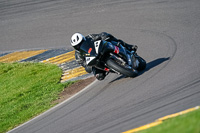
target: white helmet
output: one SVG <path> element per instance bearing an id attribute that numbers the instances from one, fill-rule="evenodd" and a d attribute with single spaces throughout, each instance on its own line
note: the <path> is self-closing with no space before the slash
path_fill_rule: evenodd
<path id="1" fill-rule="evenodd" d="M 76 33 L 72 35 L 71 40 L 71 45 L 74 47 L 78 45 L 84 40 L 86 40 L 86 39 L 83 35 L 79 33 Z"/>

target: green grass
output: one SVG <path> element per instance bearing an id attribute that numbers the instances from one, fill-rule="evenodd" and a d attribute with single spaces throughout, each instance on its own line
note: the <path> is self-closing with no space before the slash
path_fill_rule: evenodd
<path id="1" fill-rule="evenodd" d="M 197 110 L 189 113 L 166 120 L 161 124 L 159 125 L 148 129 L 140 132 L 138 133 L 200 133 L 200 109 Z"/>
<path id="2" fill-rule="evenodd" d="M 61 92 L 64 88 L 73 83 L 74 82 L 60 83 L 60 81 L 62 70 L 55 65 L 50 64 L 36 63 L 0 63 L 0 133 L 5 132 L 9 130 L 43 112 L 53 106 L 51 101 L 57 100 L 59 92 Z"/>

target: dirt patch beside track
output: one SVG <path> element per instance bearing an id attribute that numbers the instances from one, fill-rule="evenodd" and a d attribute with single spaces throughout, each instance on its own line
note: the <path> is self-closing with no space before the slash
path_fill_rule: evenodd
<path id="1" fill-rule="evenodd" d="M 75 94 L 80 91 L 93 82 L 96 78 L 94 77 L 89 77 L 91 78 L 83 79 L 73 84 L 69 87 L 65 88 L 64 91 L 62 91 L 59 95 L 59 99 L 58 99 L 52 103 L 60 103 L 69 98 Z"/>

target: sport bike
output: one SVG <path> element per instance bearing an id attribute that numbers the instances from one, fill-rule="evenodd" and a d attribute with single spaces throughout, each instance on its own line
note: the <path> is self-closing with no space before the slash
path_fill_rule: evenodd
<path id="1" fill-rule="evenodd" d="M 138 71 L 144 70 L 146 67 L 146 62 L 142 57 L 138 56 L 136 52 L 127 50 L 126 48 L 119 43 L 115 42 L 108 42 L 103 40 L 100 40 L 96 41 L 87 41 L 83 43 L 80 47 L 80 56 L 85 59 L 87 65 L 90 66 L 109 72 L 114 73 L 120 74 L 124 75 L 128 77 L 134 77 L 138 75 Z"/>

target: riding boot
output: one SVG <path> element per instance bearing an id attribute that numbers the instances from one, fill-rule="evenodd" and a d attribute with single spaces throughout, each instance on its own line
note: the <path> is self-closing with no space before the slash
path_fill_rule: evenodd
<path id="1" fill-rule="evenodd" d="M 125 47 L 129 50 L 131 51 L 135 51 L 136 53 L 138 46 L 136 45 L 132 45 L 125 43 L 124 42 Z"/>

